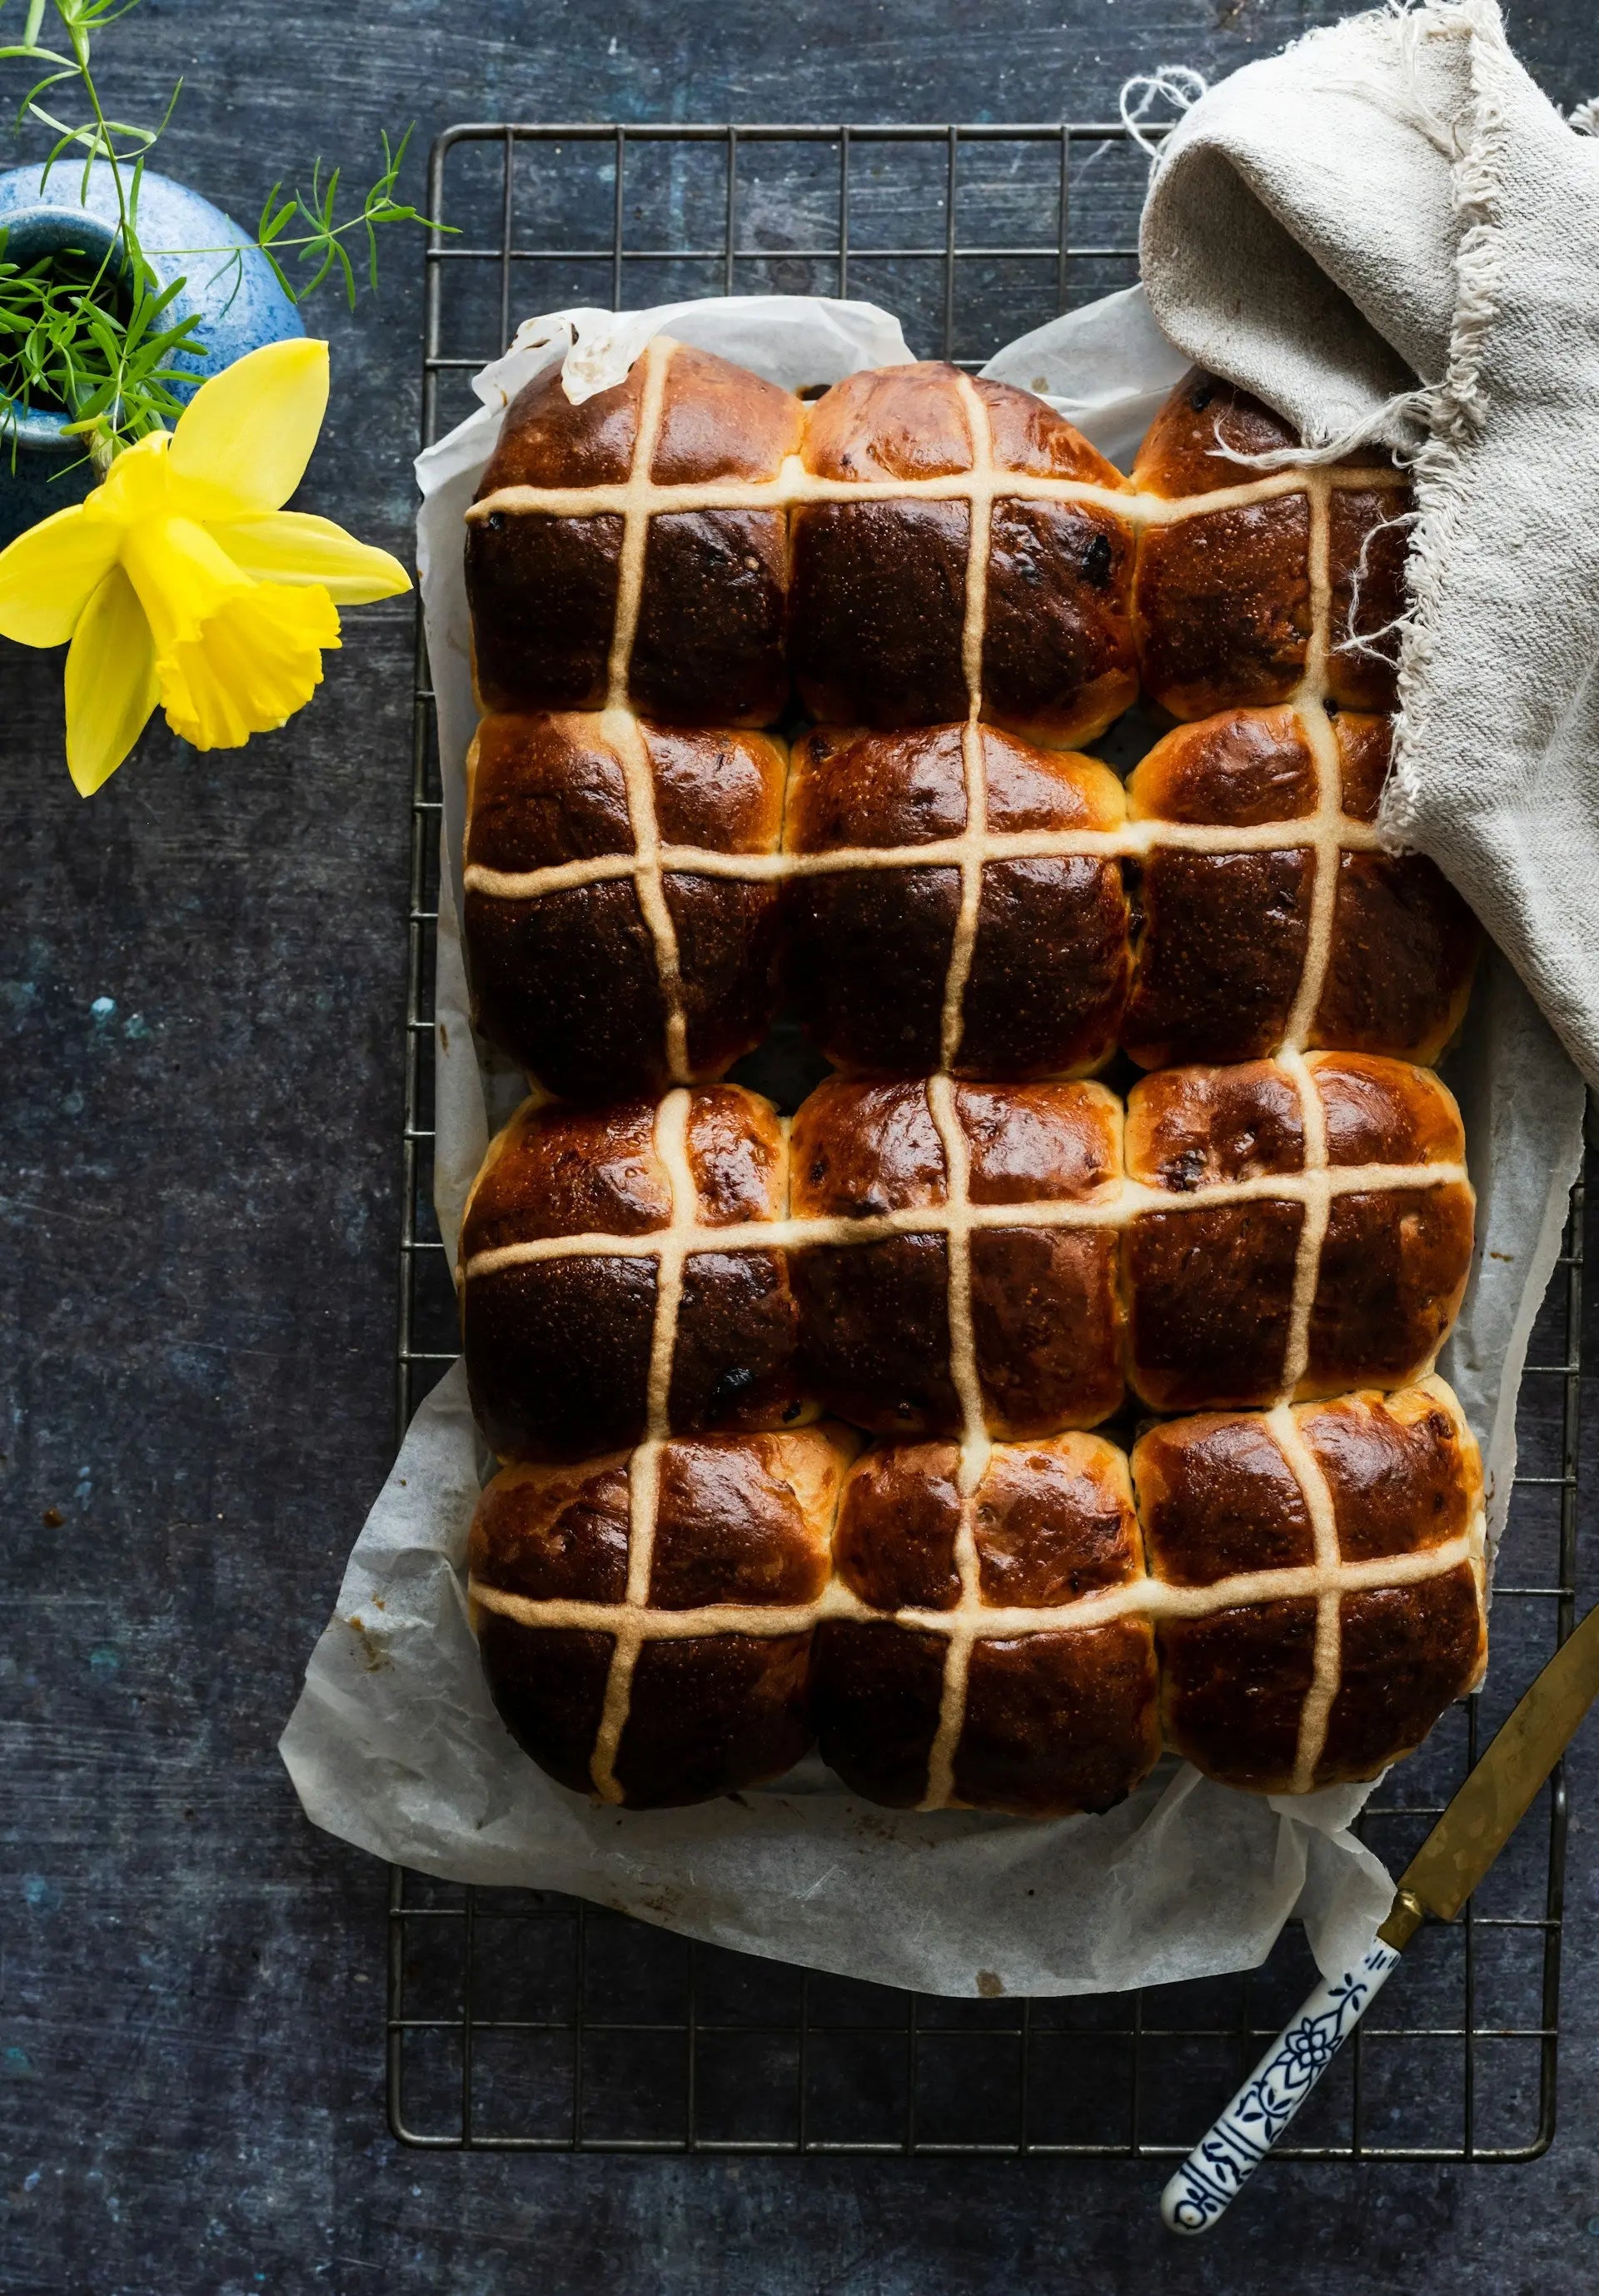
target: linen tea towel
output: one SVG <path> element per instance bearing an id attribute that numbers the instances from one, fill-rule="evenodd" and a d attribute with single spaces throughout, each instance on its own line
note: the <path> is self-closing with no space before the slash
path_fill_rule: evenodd
<path id="1" fill-rule="evenodd" d="M 1346 20 L 1237 73 L 1195 102 L 1161 148 L 1144 209 L 1141 253 L 1147 298 L 1163 330 L 1189 357 L 1259 395 L 1328 450 L 1377 437 L 1414 456 L 1416 503 L 1394 767 L 1380 826 L 1438 860 L 1503 947 L 1590 1083 L 1599 1084 L 1599 149 L 1551 106 L 1511 53 L 1494 0 L 1431 0 Z"/>

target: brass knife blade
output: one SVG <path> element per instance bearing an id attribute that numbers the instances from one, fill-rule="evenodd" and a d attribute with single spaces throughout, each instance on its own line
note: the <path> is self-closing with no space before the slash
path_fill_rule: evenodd
<path id="1" fill-rule="evenodd" d="M 1455 1919 L 1529 1807 L 1599 1692 L 1599 1608 L 1596 1604 L 1540 1672 L 1464 1781 L 1399 1880 L 1394 1911 L 1378 1934 L 1401 1948 L 1418 1925 L 1421 1909 L 1442 1920 Z M 1407 1918 L 1404 1901 L 1408 1898 L 1415 1907 L 1414 1918 Z"/>

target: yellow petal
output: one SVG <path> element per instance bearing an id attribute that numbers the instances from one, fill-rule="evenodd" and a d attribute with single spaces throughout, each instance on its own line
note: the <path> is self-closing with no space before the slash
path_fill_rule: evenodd
<path id="1" fill-rule="evenodd" d="M 260 579 L 283 584 L 318 584 L 339 605 L 359 604 L 395 594 L 411 588 L 410 578 L 398 561 L 382 550 L 361 543 L 332 521 L 309 514 L 282 512 L 258 518 L 231 521 L 212 529 L 219 546 L 245 571 Z"/>
<path id="2" fill-rule="evenodd" d="M 190 519 L 167 517 L 141 520 L 127 529 L 123 541 L 123 562 L 149 619 L 160 661 L 171 654 L 178 644 L 198 638 L 208 619 L 232 595 L 251 585 L 205 527 Z"/>
<path id="3" fill-rule="evenodd" d="M 321 650 L 340 645 L 339 616 L 324 589 L 256 583 L 231 593 L 207 616 L 195 636 L 179 638 L 156 663 L 168 724 L 175 732 L 201 750 L 240 747 L 251 734 L 280 726 L 308 701 L 322 677 Z"/>
<path id="4" fill-rule="evenodd" d="M 226 517 L 229 503 L 241 513 L 276 511 L 289 499 L 300 481 L 321 427 L 329 391 L 327 344 L 301 337 L 261 346 L 205 382 L 184 410 L 173 434 L 169 457 L 171 479 L 186 497 L 173 505 L 196 516 Z"/>
<path id="5" fill-rule="evenodd" d="M 77 625 L 66 664 L 67 759 L 71 776 L 82 796 L 93 795 L 125 759 L 135 743 L 159 698 L 153 645 L 149 627 L 131 583 L 119 567 L 113 567 L 98 586 Z"/>
<path id="6" fill-rule="evenodd" d="M 148 434 L 115 457 L 102 484 L 89 496 L 84 509 L 91 521 L 103 521 L 126 526 L 142 519 L 167 514 L 170 494 L 169 464 L 170 435 L 162 430 Z"/>
<path id="7" fill-rule="evenodd" d="M 53 514 L 22 534 L 0 554 L 0 634 L 31 647 L 49 647 L 65 643 L 116 559 L 119 545 L 117 530 L 87 517 L 84 504 L 76 504 Z"/>

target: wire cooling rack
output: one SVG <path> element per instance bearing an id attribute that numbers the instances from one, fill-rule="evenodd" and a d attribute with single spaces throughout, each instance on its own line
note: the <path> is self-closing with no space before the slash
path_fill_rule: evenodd
<path id="1" fill-rule="evenodd" d="M 387 2103 L 393 2134 L 415 2146 L 560 2151 L 1170 2156 L 1185 2151 L 1312 1981 L 1304 1935 L 1292 1924 L 1262 1969 L 1244 1975 L 1077 2000 L 950 2000 L 907 1994 L 715 1949 L 558 1895 L 444 1885 L 395 1870 L 389 1922 Z M 429 213 L 456 234 L 429 235 L 422 436 L 430 444 L 472 406 L 467 378 L 506 345 L 521 314 L 585 302 L 619 308 L 728 291 L 852 293 L 896 311 L 916 352 L 977 366 L 1001 341 L 1133 278 L 1144 160 L 1119 124 L 921 126 L 469 125 L 447 131 L 431 152 Z M 1382 1997 L 1391 2025 L 1365 2020 L 1278 2152 L 1287 2157 L 1522 2161 L 1546 2150 L 1554 2132 L 1566 1792 L 1559 1769 L 1458 1924 L 1424 1927 Z M 1393 1872 L 1406 1861 L 1510 1705 L 1573 1624 L 1578 1547 L 1583 1227 L 1580 1187 L 1535 1333 L 1520 1408 L 1521 1467 L 1495 1605 L 1489 1681 L 1386 1780 L 1360 1831 Z M 431 1208 L 433 982 L 440 797 L 436 732 L 418 617 L 397 1410 L 399 1428 L 456 1351 L 454 1298 Z"/>

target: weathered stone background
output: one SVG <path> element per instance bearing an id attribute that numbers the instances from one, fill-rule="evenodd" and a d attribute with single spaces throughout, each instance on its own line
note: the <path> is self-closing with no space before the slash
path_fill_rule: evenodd
<path id="1" fill-rule="evenodd" d="M 1599 1768 L 1592 1746 L 1576 1759 L 1561 2136 L 1531 2169 L 1284 2169 L 1207 2244 L 1178 2248 L 1152 2213 L 1160 2172 L 1133 2165 L 454 2157 L 401 2152 L 386 2135 L 381 2080 L 385 1873 L 304 1824 L 273 1748 L 347 1549 L 390 1457 L 407 820 L 410 615 L 404 601 L 356 616 L 315 705 L 243 755 L 196 757 L 160 731 L 91 808 L 72 792 L 60 754 L 60 660 L 4 651 L 0 760 L 6 792 L 0 978 L 6 1054 L 2 1160 L 5 1576 L 3 1936 L 4 2285 L 18 2296 L 293 2296 L 300 2290 L 815 2292 L 1371 2289 L 1572 2296 L 1599 2281 L 1599 1898 L 1593 1848 Z M 361 173 L 381 127 L 485 119 L 983 119 L 1110 116 L 1128 71 L 1172 60 L 1218 76 L 1339 11 L 1272 0 L 801 0 L 797 4 L 398 0 L 363 9 L 288 0 L 150 0 L 102 41 L 106 79 L 127 117 L 146 117 L 180 70 L 190 79 L 160 163 L 248 218 L 275 179 L 323 152 Z M 406 553 L 418 407 L 419 249 L 396 238 L 376 308 L 319 307 L 335 347 L 335 399 L 301 502 Z M 1568 107 L 1599 86 L 1599 57 L 1584 0 L 1507 9 L 1529 65 Z"/>

